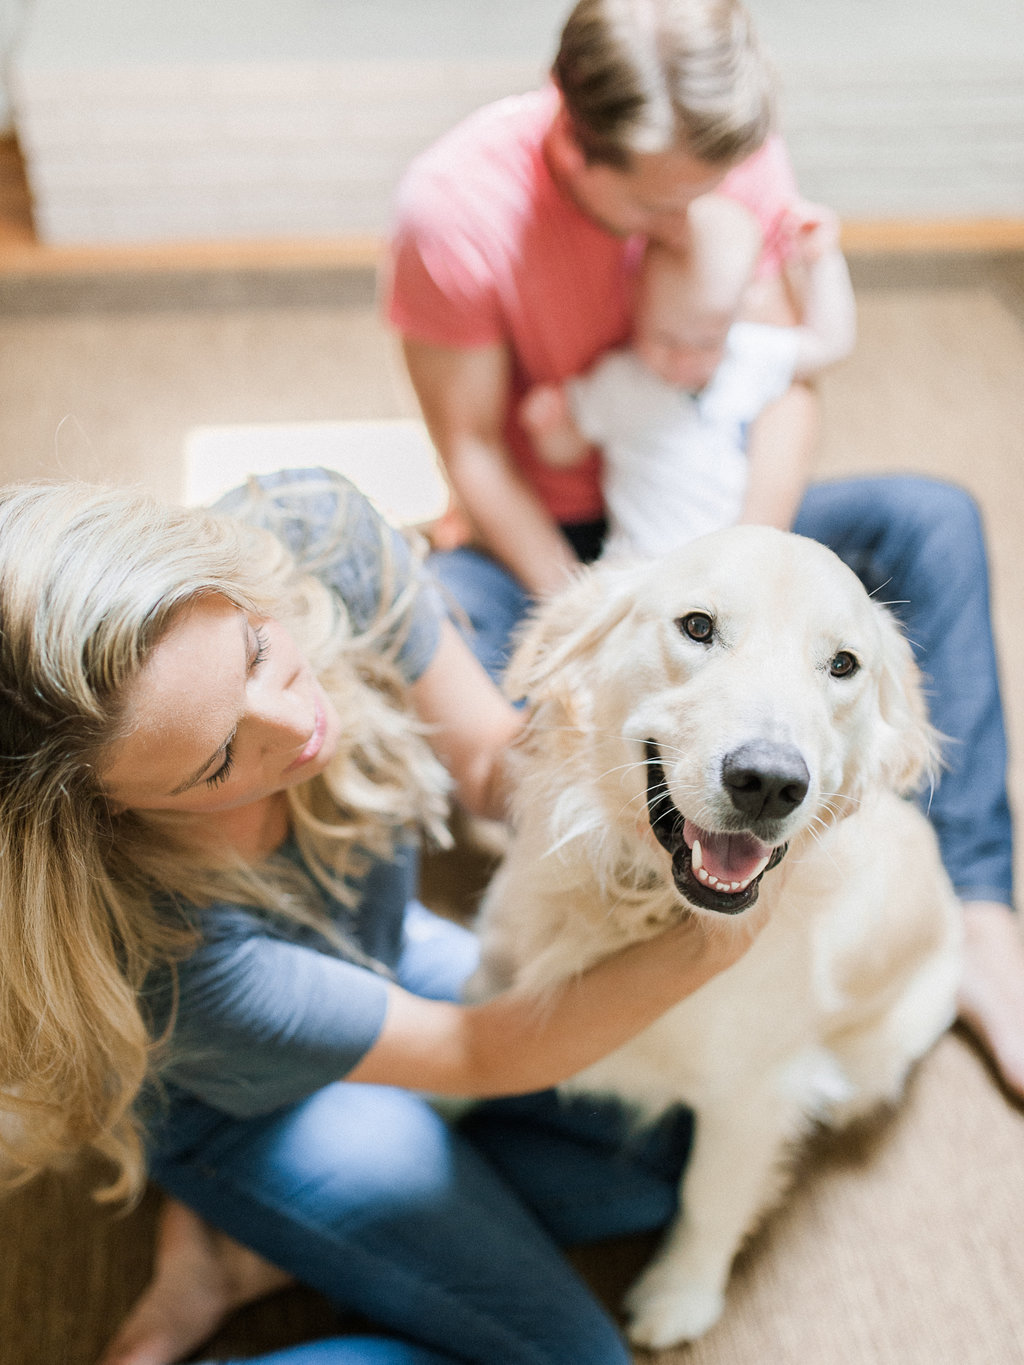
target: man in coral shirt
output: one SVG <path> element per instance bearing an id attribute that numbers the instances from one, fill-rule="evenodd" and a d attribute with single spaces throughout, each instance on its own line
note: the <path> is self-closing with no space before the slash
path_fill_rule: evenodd
<path id="1" fill-rule="evenodd" d="M 597 451 L 579 468 L 558 471 L 540 464 L 515 416 L 519 397 L 534 382 L 564 380 L 628 337 L 635 272 L 646 237 L 686 249 L 688 204 L 713 188 L 743 201 L 759 221 L 764 244 L 757 318 L 780 323 L 793 320 L 780 265 L 806 222 L 783 146 L 771 133 L 772 85 L 748 18 L 736 0 L 579 0 L 565 24 L 549 87 L 481 110 L 415 161 L 399 192 L 387 295 L 388 317 L 401 335 L 411 379 L 456 497 L 468 542 L 435 557 L 436 570 L 470 617 L 476 651 L 494 675 L 501 674 L 510 632 L 533 598 L 557 589 L 580 562 L 596 557 L 604 532 Z M 966 910 L 967 968 L 961 1002 L 963 1016 L 989 1047 L 1008 1085 L 1024 1096 L 1024 951 L 1012 914 L 1012 831 L 1005 784 L 1006 746 L 989 609 L 987 560 L 976 510 L 964 491 L 929 480 L 903 477 L 848 480 L 806 487 L 817 414 L 813 390 L 797 383 L 758 419 L 750 441 L 799 449 L 792 478 L 775 488 L 763 519 L 821 540 L 842 555 L 870 589 L 897 603 L 932 687 L 932 721 L 949 739 L 946 772 L 929 805 L 946 864 Z"/>

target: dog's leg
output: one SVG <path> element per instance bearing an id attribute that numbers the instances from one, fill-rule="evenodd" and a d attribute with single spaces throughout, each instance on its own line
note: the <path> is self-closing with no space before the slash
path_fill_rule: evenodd
<path id="1" fill-rule="evenodd" d="M 698 1111 L 694 1146 L 681 1189 L 681 1214 L 669 1231 L 660 1252 L 629 1291 L 625 1304 L 630 1317 L 629 1336 L 637 1344 L 658 1350 L 703 1335 L 721 1315 L 731 1263 L 742 1242 L 784 1187 L 784 1157 L 788 1145 L 804 1126 L 800 1108 L 789 1098 L 764 1088 L 744 1094 L 742 1103 L 704 1105 Z"/>
<path id="2" fill-rule="evenodd" d="M 879 1011 L 871 1022 L 860 1021 L 829 1038 L 829 1046 L 851 1084 L 850 1099 L 833 1107 L 828 1120 L 838 1128 L 900 1098 L 909 1072 L 954 1021 L 956 994 L 961 972 L 961 958 L 953 940 L 918 971 L 895 1001 Z"/>

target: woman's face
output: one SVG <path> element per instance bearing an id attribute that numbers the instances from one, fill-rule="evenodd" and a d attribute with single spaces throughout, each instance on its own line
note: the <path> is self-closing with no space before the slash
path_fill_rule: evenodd
<path id="1" fill-rule="evenodd" d="M 324 770 L 336 750 L 342 726 L 337 713 L 288 630 L 276 620 L 252 617 L 219 595 L 199 599 L 175 618 L 128 691 L 125 711 L 128 733 L 109 747 L 103 777 L 108 795 L 118 808 L 142 811 L 215 812 L 242 808 L 304 781 Z"/>

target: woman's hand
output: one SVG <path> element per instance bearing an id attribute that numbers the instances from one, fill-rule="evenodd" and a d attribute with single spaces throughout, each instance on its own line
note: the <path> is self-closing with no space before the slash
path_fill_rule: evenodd
<path id="1" fill-rule="evenodd" d="M 458 801 L 470 814 L 495 819 L 504 819 L 506 797 L 505 758 L 522 727 L 522 717 L 502 696 L 453 626 L 447 619 L 442 624 L 441 640 L 432 662 L 410 691 L 415 712 L 429 727 L 428 740 L 455 780 Z"/>
<path id="2" fill-rule="evenodd" d="M 619 1047 L 676 1004 L 735 963 L 745 953 L 761 928 L 765 917 L 755 913 L 739 922 L 719 923 L 689 912 L 683 921 L 656 937 L 634 944 L 537 996 L 513 989 L 480 1004 L 462 1005 L 425 1000 L 390 985 L 388 1011 L 377 1041 L 346 1079 L 474 1098 L 523 1093 L 556 1085 Z"/>

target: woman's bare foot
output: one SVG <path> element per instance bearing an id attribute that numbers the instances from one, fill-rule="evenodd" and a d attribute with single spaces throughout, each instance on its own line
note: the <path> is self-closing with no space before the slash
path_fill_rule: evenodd
<path id="1" fill-rule="evenodd" d="M 1024 942 L 1016 916 L 1004 905 L 987 902 L 965 902 L 964 906 L 965 962 L 959 1001 L 959 1017 L 983 1046 L 1007 1089 L 1019 1100 L 1024 1100 Z"/>
<path id="2" fill-rule="evenodd" d="M 153 1277 L 97 1365 L 172 1365 L 204 1342 L 233 1311 L 292 1282 L 290 1276 L 204 1222 L 188 1208 L 170 1200 L 161 1212 Z"/>

